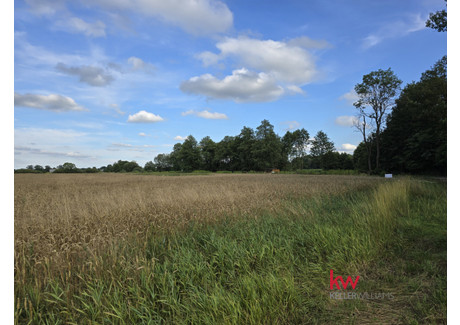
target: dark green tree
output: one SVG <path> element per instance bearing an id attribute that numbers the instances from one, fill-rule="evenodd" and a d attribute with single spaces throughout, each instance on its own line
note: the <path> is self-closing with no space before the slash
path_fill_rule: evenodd
<path id="1" fill-rule="evenodd" d="M 393 72 L 390 67 L 389 69 L 385 70 L 380 69 L 363 76 L 363 82 L 356 85 L 355 90 L 359 99 L 353 104 L 357 109 L 362 111 L 363 115 L 371 119 L 375 127 L 376 145 L 376 169 L 379 170 L 380 154 L 380 135 L 385 123 L 387 115 L 394 105 L 394 100 L 398 93 L 402 82 Z"/>
<path id="2" fill-rule="evenodd" d="M 150 161 L 149 161 L 145 163 L 144 168 L 145 171 L 156 171 L 156 166 L 154 162 Z"/>
<path id="3" fill-rule="evenodd" d="M 322 131 L 318 131 L 314 138 L 311 142 L 311 146 L 310 153 L 313 158 L 319 162 L 319 166 L 322 170 L 329 166 L 328 161 L 330 158 L 327 154 L 334 151 L 334 144 L 329 138 L 326 133 Z"/>
<path id="4" fill-rule="evenodd" d="M 199 146 L 201 154 L 201 160 L 202 168 L 205 170 L 212 171 L 216 171 L 217 169 L 217 163 L 216 156 L 217 144 L 208 136 L 206 136 L 200 141 Z"/>
<path id="5" fill-rule="evenodd" d="M 181 153 L 182 145 L 181 143 L 176 143 L 173 147 L 173 149 L 171 153 L 170 154 L 170 162 L 172 166 L 172 169 L 176 171 L 180 171 L 184 169 L 183 168 L 181 157 Z"/>
<path id="6" fill-rule="evenodd" d="M 309 141 L 309 135 L 308 131 L 303 128 L 299 130 L 295 130 L 292 134 L 293 144 L 293 152 L 295 156 L 301 163 L 299 167 L 302 169 L 304 168 L 303 163 L 307 148 L 307 145 Z"/>
<path id="7" fill-rule="evenodd" d="M 218 163 L 218 169 L 221 170 L 233 171 L 238 170 L 240 166 L 239 161 L 239 156 L 237 150 L 237 145 L 236 138 L 232 136 L 226 136 L 217 144 L 216 155 L 216 159 Z"/>
<path id="8" fill-rule="evenodd" d="M 432 173 L 445 174 L 447 170 L 447 57 L 443 56 L 433 67 L 422 74 L 420 81 L 408 84 L 403 90 L 392 112 L 388 118 L 387 127 L 382 134 L 382 145 L 385 158 L 385 167 L 394 171 L 416 173 Z"/>
<path id="9" fill-rule="evenodd" d="M 154 158 L 154 162 L 155 170 L 160 171 L 169 171 L 172 167 L 171 158 L 169 154 L 159 154 Z"/>
<path id="10" fill-rule="evenodd" d="M 183 170 L 188 172 L 200 169 L 201 165 L 200 149 L 198 148 L 198 144 L 195 138 L 190 134 L 183 143 L 181 147 L 180 154 L 180 158 Z"/>
<path id="11" fill-rule="evenodd" d="M 241 171 L 249 171 L 255 169 L 254 158 L 254 153 L 253 151 L 255 146 L 256 140 L 255 133 L 253 129 L 248 127 L 243 127 L 243 128 L 237 138 L 237 151 L 239 159 L 240 167 Z"/>
<path id="12" fill-rule="evenodd" d="M 263 120 L 256 130 L 256 142 L 254 148 L 255 167 L 259 170 L 265 170 L 273 168 L 279 168 L 279 166 L 282 162 L 282 147 L 281 140 L 278 135 L 274 132 L 274 127 L 270 124 L 268 120 Z"/>

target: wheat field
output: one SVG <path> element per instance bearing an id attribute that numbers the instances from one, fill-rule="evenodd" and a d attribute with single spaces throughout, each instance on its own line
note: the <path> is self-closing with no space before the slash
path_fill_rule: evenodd
<path id="1" fill-rule="evenodd" d="M 105 174 L 63 174 L 15 175 L 14 203 L 15 281 L 15 324 L 181 324 L 188 323 L 211 324 L 245 324 L 338 323 L 352 314 L 358 323 L 394 323 L 427 319 L 437 324 L 445 319 L 445 264 L 443 258 L 445 234 L 445 189 L 443 185 L 423 183 L 412 180 L 388 181 L 377 177 L 342 175 L 228 174 L 169 176 Z M 327 272 L 332 265 L 338 271 L 366 274 L 367 280 L 361 288 L 388 288 L 401 294 L 393 302 L 363 305 L 356 301 L 338 305 L 327 297 Z M 424 282 L 427 286 L 415 288 L 407 285 L 407 271 L 423 265 L 411 279 Z M 421 228 L 430 233 L 437 229 L 435 240 L 427 242 Z M 414 258 L 400 247 L 414 247 Z"/>

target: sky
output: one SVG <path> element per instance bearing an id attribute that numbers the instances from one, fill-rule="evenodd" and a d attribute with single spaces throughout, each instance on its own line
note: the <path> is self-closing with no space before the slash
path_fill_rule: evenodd
<path id="1" fill-rule="evenodd" d="M 381 69 L 391 69 L 405 84 L 419 80 L 421 74 L 447 53 L 447 35 L 425 27 L 429 13 L 444 9 L 444 0 L 329 0 L 244 1 L 240 0 L 86 0 L 76 1 L 54 0 L 15 0 L 14 5 L 14 168 L 23 168 L 28 165 L 57 166 L 69 161 L 80 167 L 104 166 L 120 160 L 134 160 L 142 166 L 160 153 L 170 153 L 174 144 L 192 135 L 199 141 L 207 135 L 217 142 L 227 135 L 236 136 L 244 126 L 256 129 L 264 119 L 269 120 L 278 135 L 283 136 L 286 131 L 304 128 L 313 136 L 320 130 L 324 131 L 334 143 L 337 151 L 351 153 L 361 141 L 361 135 L 353 129 L 352 124 L 356 109 L 352 105 L 356 98 L 353 89 L 365 74 Z"/>

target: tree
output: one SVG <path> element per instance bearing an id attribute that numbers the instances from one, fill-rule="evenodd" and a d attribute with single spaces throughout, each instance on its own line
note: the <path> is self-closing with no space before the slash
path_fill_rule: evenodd
<path id="1" fill-rule="evenodd" d="M 429 18 L 426 22 L 426 27 L 428 27 L 436 30 L 439 32 L 447 32 L 447 12 L 445 9 L 438 11 L 435 13 L 430 13 Z M 444 1 L 447 3 L 447 0 Z"/>
<path id="2" fill-rule="evenodd" d="M 263 120 L 256 130 L 256 141 L 254 153 L 255 159 L 255 165 L 258 170 L 264 170 L 273 168 L 277 168 L 281 164 L 282 158 L 282 148 L 280 139 L 274 131 L 274 127 L 270 124 L 268 120 Z"/>
<path id="3" fill-rule="evenodd" d="M 201 154 L 201 160 L 202 168 L 206 170 L 212 171 L 216 171 L 217 169 L 216 152 L 217 146 L 215 142 L 208 136 L 206 136 L 200 141 L 199 146 Z"/>
<path id="4" fill-rule="evenodd" d="M 246 171 L 255 170 L 254 158 L 254 154 L 253 152 L 256 141 L 255 133 L 253 129 L 248 127 L 243 127 L 243 128 L 237 138 L 237 149 L 240 165 L 241 170 Z"/>
<path id="5" fill-rule="evenodd" d="M 170 162 L 172 166 L 173 170 L 179 171 L 184 169 L 183 168 L 181 158 L 181 153 L 182 145 L 181 143 L 177 143 L 173 146 L 173 150 L 170 154 Z"/>
<path id="6" fill-rule="evenodd" d="M 181 147 L 180 154 L 180 158 L 182 165 L 183 171 L 191 171 L 200 169 L 201 165 L 201 161 L 200 152 L 196 139 L 190 134 L 183 143 Z"/>
<path id="7" fill-rule="evenodd" d="M 155 171 L 156 169 L 156 164 L 151 161 L 149 161 L 145 163 L 144 168 L 145 171 Z"/>
<path id="8" fill-rule="evenodd" d="M 445 56 L 432 67 L 421 75 L 420 81 L 410 83 L 404 88 L 396 102 L 396 106 L 388 117 L 387 126 L 382 135 L 382 148 L 385 158 L 384 163 L 387 167 L 400 172 L 445 174 L 447 170 L 447 57 Z"/>
<path id="9" fill-rule="evenodd" d="M 299 130 L 295 130 L 292 134 L 294 153 L 295 157 L 300 159 L 301 164 L 300 168 L 303 169 L 303 163 L 304 157 L 306 153 L 307 145 L 309 141 L 309 135 L 308 131 L 303 128 Z"/>
<path id="10" fill-rule="evenodd" d="M 240 165 L 239 162 L 239 157 L 237 151 L 237 147 L 236 138 L 232 136 L 225 136 L 217 145 L 216 154 L 216 158 L 218 166 L 218 169 L 223 170 L 227 170 L 231 171 L 238 170 Z"/>
<path id="11" fill-rule="evenodd" d="M 358 113 L 356 114 L 356 118 L 353 122 L 353 126 L 356 130 L 360 132 L 363 138 L 363 143 L 367 153 L 367 157 L 368 173 L 371 174 L 372 170 L 371 158 L 372 150 L 372 146 L 373 142 L 371 140 L 370 135 L 373 131 L 374 127 L 372 123 L 372 120 L 368 118 L 365 112 L 363 107 L 357 107 Z"/>
<path id="12" fill-rule="evenodd" d="M 327 167 L 326 162 L 327 154 L 334 151 L 334 144 L 323 131 L 318 131 L 314 138 L 311 142 L 312 146 L 310 150 L 311 156 L 319 162 L 319 166 L 323 169 Z"/>
<path id="13" fill-rule="evenodd" d="M 159 154 L 154 158 L 154 162 L 153 164 L 155 169 L 161 172 L 162 171 L 167 171 L 171 169 L 172 165 L 171 161 L 170 156 L 169 154 Z"/>
<path id="14" fill-rule="evenodd" d="M 44 168 L 40 165 L 35 165 L 34 168 L 35 171 L 39 172 L 43 172 L 45 171 Z"/>
<path id="15" fill-rule="evenodd" d="M 393 72 L 390 67 L 389 69 L 385 70 L 380 69 L 363 76 L 363 82 L 356 85 L 355 90 L 358 96 L 358 100 L 353 104 L 357 109 L 362 111 L 363 116 L 370 118 L 375 126 L 376 144 L 376 169 L 379 170 L 380 152 L 380 134 L 384 126 L 387 113 L 391 110 L 394 105 L 394 99 L 397 95 L 399 89 L 402 82 Z"/>

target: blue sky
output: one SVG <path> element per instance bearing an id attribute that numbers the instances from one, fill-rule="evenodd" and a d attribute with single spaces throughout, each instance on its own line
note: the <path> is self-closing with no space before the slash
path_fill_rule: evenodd
<path id="1" fill-rule="evenodd" d="M 351 153 L 361 140 L 350 124 L 355 113 L 352 88 L 369 72 L 390 67 L 405 84 L 419 79 L 421 74 L 447 53 L 447 35 L 424 27 L 429 13 L 446 8 L 443 0 L 306 1 L 176 0 L 86 0 L 76 1 L 54 0 L 15 1 L 14 16 L 14 123 L 15 169 L 32 164 L 56 166 L 68 161 L 80 167 L 103 166 L 119 160 L 134 160 L 143 165 L 160 153 L 170 153 L 173 145 L 191 134 L 198 140 L 209 135 L 216 143 L 226 135 L 238 135 L 244 125 L 256 129 L 263 119 L 268 119 L 281 137 L 289 129 L 306 128 L 312 137 L 320 130 L 326 131 L 338 150 Z"/>

